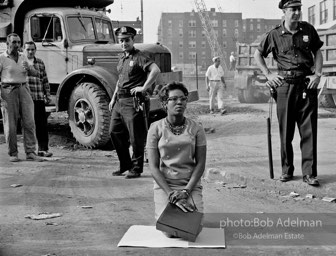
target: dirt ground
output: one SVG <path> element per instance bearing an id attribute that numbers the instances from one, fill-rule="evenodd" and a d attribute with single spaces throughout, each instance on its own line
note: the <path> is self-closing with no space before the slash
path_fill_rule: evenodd
<path id="1" fill-rule="evenodd" d="M 50 151 L 54 153 L 52 160 L 39 163 L 23 161 L 16 163 L 9 163 L 2 131 L 0 138 L 0 256 L 40 256 L 44 255 L 65 256 L 76 255 L 80 256 L 129 255 L 317 255 L 335 255 L 335 246 L 331 242 L 319 245 L 312 243 L 288 245 L 284 243 L 274 246 L 267 244 L 251 244 L 241 241 L 235 244 L 228 241 L 226 249 L 201 249 L 116 247 L 119 241 L 131 225 L 155 225 L 152 187 L 153 183 L 147 164 L 142 177 L 134 180 L 127 180 L 122 177 L 111 177 L 112 171 L 118 169 L 118 160 L 115 152 L 108 148 L 101 150 L 89 150 L 77 145 L 71 134 L 68 126 L 66 113 L 54 113 L 49 117 Z M 291 183 L 284 184 L 268 178 L 268 168 L 265 119 L 268 115 L 268 104 L 251 105 L 238 103 L 236 98 L 227 98 L 228 114 L 222 116 L 218 113 L 213 115 L 209 114 L 206 100 L 189 104 L 187 115 L 203 124 L 207 131 L 208 148 L 206 172 L 203 178 L 205 210 L 205 226 L 218 227 L 218 223 L 211 219 L 211 213 L 224 214 L 246 213 L 251 214 L 278 213 L 310 213 L 320 216 L 331 216 L 335 221 L 336 204 L 322 201 L 321 196 L 336 196 L 327 192 L 332 184 L 319 190 L 306 186 L 300 181 L 299 170 L 297 179 Z M 43 220 L 31 220 L 24 216 L 40 213 L 61 213 L 60 217 Z M 279 165 L 278 147 L 276 143 L 277 129 L 274 115 L 272 123 L 274 131 L 274 166 Z M 331 109 L 329 118 L 323 119 L 322 124 L 335 124 L 334 113 Z M 20 144 L 20 158 L 24 159 L 22 135 L 19 135 Z M 299 199 L 286 196 L 294 190 L 300 194 Z M 315 194 L 315 199 L 304 198 L 307 193 Z M 280 170 L 275 167 L 277 176 Z M 17 187 L 13 184 L 23 185 Z"/>

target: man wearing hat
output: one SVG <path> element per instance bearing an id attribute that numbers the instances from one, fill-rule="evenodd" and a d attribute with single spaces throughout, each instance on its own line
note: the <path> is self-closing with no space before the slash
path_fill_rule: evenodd
<path id="1" fill-rule="evenodd" d="M 116 150 L 120 163 L 120 170 L 112 172 L 114 176 L 120 176 L 128 170 L 127 178 L 135 178 L 140 177 L 143 170 L 144 154 L 145 140 L 147 133 L 142 111 L 149 111 L 149 99 L 147 95 L 147 91 L 155 81 L 160 71 L 159 67 L 146 55 L 142 52 L 134 47 L 134 37 L 137 31 L 131 27 L 125 26 L 117 29 L 115 33 L 121 45 L 123 52 L 117 67 L 119 77 L 114 94 L 109 105 L 109 110 L 112 112 L 111 119 L 110 133 L 112 142 Z M 133 151 L 132 158 L 130 155 L 129 148 L 130 143 Z M 144 101 L 146 109 L 140 108 Z"/>
<path id="2" fill-rule="evenodd" d="M 301 139 L 300 143 L 302 159 L 302 166 L 303 181 L 310 185 L 315 186 L 319 185 L 317 178 L 317 125 L 317 87 L 320 81 L 322 69 L 323 59 L 320 49 L 323 44 L 318 35 L 314 27 L 309 23 L 300 21 L 301 15 L 301 0 L 281 0 L 278 7 L 283 10 L 284 18 L 283 23 L 272 30 L 264 37 L 254 55 L 255 59 L 261 70 L 277 94 L 277 113 L 279 124 L 281 147 L 281 154 L 282 174 L 280 179 L 283 183 L 293 179 L 294 168 L 293 161 L 294 157 L 292 143 L 295 131 L 295 125 L 297 125 Z M 279 69 L 277 73 L 272 73 L 266 65 L 265 59 L 271 51 Z"/>
<path id="3" fill-rule="evenodd" d="M 205 75 L 205 80 L 207 91 L 209 92 L 209 96 L 210 114 L 214 114 L 215 109 L 215 105 L 216 95 L 217 97 L 218 109 L 219 109 L 222 115 L 226 113 L 226 110 L 224 104 L 224 89 L 226 89 L 226 84 L 224 78 L 224 71 L 220 64 L 220 58 L 219 56 L 215 56 L 212 60 L 214 64 L 208 67 L 207 71 Z"/>

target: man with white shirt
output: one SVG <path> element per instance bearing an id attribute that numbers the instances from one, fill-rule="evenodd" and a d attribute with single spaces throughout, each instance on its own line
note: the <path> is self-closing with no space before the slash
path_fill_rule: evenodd
<path id="1" fill-rule="evenodd" d="M 18 51 L 21 46 L 21 39 L 17 34 L 13 33 L 7 36 L 7 50 L 0 55 L 1 94 L 0 95 L 1 107 L 3 118 L 4 131 L 8 148 L 9 160 L 12 162 L 16 162 L 20 161 L 18 156 L 17 135 L 17 124 L 19 119 L 21 118 L 23 131 L 24 147 L 26 155 L 26 160 L 35 161 L 42 161 L 44 160 L 35 154 L 36 142 L 34 116 L 34 104 L 30 94 L 30 90 L 26 81 L 27 75 L 34 74 L 36 71 L 33 66 L 28 64 L 26 56 Z"/>
<path id="2" fill-rule="evenodd" d="M 210 112 L 212 115 L 215 111 L 215 99 L 217 95 L 218 110 L 219 109 L 222 115 L 226 113 L 226 110 L 224 106 L 224 89 L 226 89 L 226 84 L 224 78 L 224 71 L 220 64 L 220 58 L 221 57 L 217 56 L 212 59 L 214 63 L 213 65 L 209 66 L 205 75 L 205 81 L 207 90 L 209 93 Z"/>

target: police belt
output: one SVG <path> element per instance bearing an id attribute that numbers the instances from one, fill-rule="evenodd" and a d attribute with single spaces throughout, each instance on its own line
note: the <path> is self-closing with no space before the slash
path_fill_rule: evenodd
<path id="1" fill-rule="evenodd" d="M 306 77 L 307 76 L 311 74 L 311 73 L 305 71 L 293 70 L 286 71 L 282 70 L 281 69 L 278 73 L 278 75 L 282 76 L 287 83 L 296 83 L 301 81 L 305 79 Z"/>
<path id="2" fill-rule="evenodd" d="M 22 83 L 8 83 L 5 82 L 1 83 L 2 87 L 5 88 L 12 87 L 17 88 L 21 86 L 25 86 L 27 84 L 26 82 Z"/>

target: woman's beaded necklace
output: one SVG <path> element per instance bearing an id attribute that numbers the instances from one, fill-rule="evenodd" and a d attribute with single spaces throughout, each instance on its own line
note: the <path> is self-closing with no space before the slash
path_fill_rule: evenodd
<path id="1" fill-rule="evenodd" d="M 185 117 L 183 120 L 183 124 L 178 126 L 176 125 L 171 124 L 166 117 L 166 120 L 168 124 L 169 130 L 175 135 L 179 135 L 183 133 L 186 126 L 185 121 Z"/>

